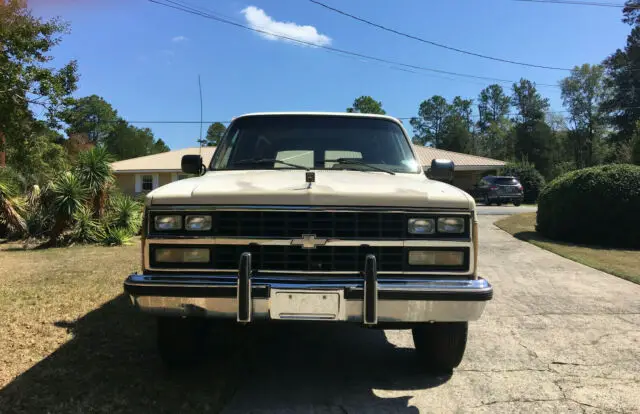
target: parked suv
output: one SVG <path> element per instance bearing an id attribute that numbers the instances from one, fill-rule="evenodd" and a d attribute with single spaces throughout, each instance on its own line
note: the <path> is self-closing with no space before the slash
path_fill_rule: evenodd
<path id="1" fill-rule="evenodd" d="M 474 186 L 473 196 L 482 202 L 486 205 L 490 205 L 495 202 L 498 205 L 505 204 L 511 202 L 517 207 L 523 202 L 523 188 L 518 179 L 512 176 L 486 176 L 481 179 L 479 183 Z"/>

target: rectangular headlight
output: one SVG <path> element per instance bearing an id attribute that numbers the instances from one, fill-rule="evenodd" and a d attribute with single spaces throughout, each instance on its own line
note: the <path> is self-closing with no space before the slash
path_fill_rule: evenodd
<path id="1" fill-rule="evenodd" d="M 465 222 L 463 217 L 443 217 L 438 219 L 437 228 L 438 232 L 443 233 L 464 233 L 465 229 Z"/>
<path id="2" fill-rule="evenodd" d="M 412 218 L 408 219 L 408 229 L 409 233 L 414 234 L 433 234 L 435 231 L 435 224 L 434 219 Z"/>
<path id="3" fill-rule="evenodd" d="M 179 215 L 158 215 L 154 217 L 155 227 L 156 230 L 178 230 L 182 229 L 182 217 Z"/>
<path id="4" fill-rule="evenodd" d="M 159 248 L 155 250 L 155 258 L 157 263 L 208 263 L 210 260 L 210 250 L 205 248 Z"/>
<path id="5" fill-rule="evenodd" d="M 211 230 L 212 226 L 212 217 L 207 215 L 187 215 L 185 219 L 185 229 L 191 231 L 204 231 Z"/>
<path id="6" fill-rule="evenodd" d="M 461 251 L 438 251 L 416 250 L 414 251 L 409 251 L 409 255 L 408 259 L 409 265 L 420 266 L 436 265 L 437 266 L 460 266 L 464 264 L 464 253 Z"/>

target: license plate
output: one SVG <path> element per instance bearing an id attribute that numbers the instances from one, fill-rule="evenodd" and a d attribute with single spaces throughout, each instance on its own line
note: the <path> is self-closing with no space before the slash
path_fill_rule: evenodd
<path id="1" fill-rule="evenodd" d="M 272 289 L 270 299 L 270 314 L 272 319 L 320 320 L 342 320 L 344 312 L 342 310 L 342 291 L 329 290 L 325 291 L 309 291 Z"/>

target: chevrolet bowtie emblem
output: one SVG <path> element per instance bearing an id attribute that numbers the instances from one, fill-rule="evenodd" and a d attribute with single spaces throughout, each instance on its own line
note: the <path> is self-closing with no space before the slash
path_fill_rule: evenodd
<path id="1" fill-rule="evenodd" d="M 322 246 L 326 244 L 327 239 L 316 238 L 316 235 L 312 234 L 303 234 L 301 239 L 297 239 L 291 240 L 291 245 L 296 246 L 300 246 L 304 249 L 314 249 L 318 246 Z"/>

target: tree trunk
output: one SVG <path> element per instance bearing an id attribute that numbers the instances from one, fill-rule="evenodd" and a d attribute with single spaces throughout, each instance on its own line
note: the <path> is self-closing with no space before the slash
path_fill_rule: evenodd
<path id="1" fill-rule="evenodd" d="M 5 142 L 5 138 L 4 134 L 0 131 L 0 168 L 2 168 L 6 166 L 6 155 Z"/>
<path id="2" fill-rule="evenodd" d="M 103 217 L 105 210 L 106 199 L 107 197 L 106 191 L 99 191 L 93 198 L 93 212 L 94 218 L 99 219 Z"/>

